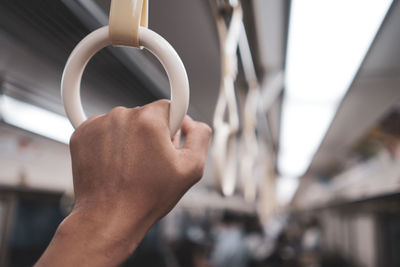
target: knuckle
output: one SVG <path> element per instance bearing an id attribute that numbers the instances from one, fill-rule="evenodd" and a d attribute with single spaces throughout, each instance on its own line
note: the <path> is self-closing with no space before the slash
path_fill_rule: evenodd
<path id="1" fill-rule="evenodd" d="M 200 181 L 203 176 L 204 172 L 204 165 L 199 164 L 197 165 L 196 166 L 193 171 L 193 178 L 194 182 L 196 182 Z"/>
<path id="2" fill-rule="evenodd" d="M 151 110 L 152 109 L 142 109 L 138 114 L 136 118 L 136 123 L 138 128 L 142 131 L 147 134 L 152 133 L 156 131 L 158 126 L 158 121 L 157 116 L 156 118 Z"/>
<path id="3" fill-rule="evenodd" d="M 195 173 L 199 175 L 197 176 L 202 176 L 204 174 L 205 166 L 204 161 L 200 161 L 196 164 L 195 169 Z"/>
<path id="4" fill-rule="evenodd" d="M 71 149 L 75 148 L 78 144 L 80 137 L 79 139 L 80 132 L 79 130 L 75 130 L 70 139 L 69 144 Z"/>
<path id="5" fill-rule="evenodd" d="M 152 125 L 153 115 L 150 109 L 147 109 L 145 108 L 141 110 L 138 115 L 137 118 L 138 123 L 142 126 L 149 127 Z"/>
<path id="6" fill-rule="evenodd" d="M 109 113 L 110 114 L 118 114 L 125 110 L 126 110 L 126 108 L 121 106 L 117 106 L 113 108 L 112 108 Z"/>
<path id="7" fill-rule="evenodd" d="M 196 180 L 200 180 L 204 173 L 205 167 L 205 158 L 199 155 L 194 155 L 193 158 L 193 164 L 191 170 L 192 177 Z"/>
<path id="8" fill-rule="evenodd" d="M 114 125 L 121 121 L 121 119 L 124 113 L 127 109 L 127 108 L 121 106 L 117 106 L 117 107 L 112 108 L 107 115 L 107 121 L 113 125 Z"/>
<path id="9" fill-rule="evenodd" d="M 201 134 L 210 137 L 212 135 L 212 131 L 211 127 L 207 124 L 203 122 L 196 121 L 193 125 L 193 126 L 196 130 L 197 131 L 203 133 Z"/>
<path id="10" fill-rule="evenodd" d="M 158 100 L 154 102 L 151 104 L 149 105 L 153 105 L 168 106 L 170 103 L 170 101 L 166 99 L 160 99 L 162 100 Z"/>
<path id="11" fill-rule="evenodd" d="M 110 124 L 111 120 L 109 120 L 107 116 L 103 115 L 88 120 L 83 123 L 75 130 L 71 136 L 69 144 L 74 148 L 75 148 L 89 141 L 89 139 L 91 143 L 94 137 L 103 137 L 109 128 L 110 130 Z"/>
<path id="12" fill-rule="evenodd" d="M 174 165 L 174 169 L 176 176 L 181 178 L 182 179 L 190 179 L 188 180 L 192 182 L 190 183 L 195 183 L 199 181 L 202 177 L 204 173 L 205 167 L 205 158 L 198 154 L 187 151 L 182 151 L 183 154 L 181 155 L 180 160 L 176 160 L 177 164 Z"/>
<path id="13" fill-rule="evenodd" d="M 131 113 L 135 113 L 141 110 L 142 108 L 143 110 L 143 106 L 135 106 L 137 107 L 129 108 L 129 109 Z"/>
<path id="14" fill-rule="evenodd" d="M 81 142 L 81 140 L 87 138 L 87 136 L 90 136 L 94 129 L 96 124 L 94 121 L 86 121 L 78 127 L 73 133 L 71 136 L 70 141 L 69 143 L 71 148 L 76 148 Z"/>
<path id="15" fill-rule="evenodd" d="M 138 118 L 143 109 L 143 107 L 142 106 L 138 106 L 136 107 L 127 109 L 127 116 L 130 121 L 136 121 Z"/>

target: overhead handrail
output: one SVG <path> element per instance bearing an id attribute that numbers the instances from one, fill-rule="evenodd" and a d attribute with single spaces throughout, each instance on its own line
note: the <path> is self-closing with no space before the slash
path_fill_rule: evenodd
<path id="1" fill-rule="evenodd" d="M 237 153 L 236 136 L 239 126 L 239 119 L 234 84 L 237 74 L 237 51 L 242 19 L 242 9 L 238 1 L 233 7 L 232 15 L 228 27 L 220 13 L 217 17 L 217 26 L 220 42 L 222 67 L 221 74 L 221 83 L 213 122 L 214 130 L 214 134 L 212 154 L 215 167 L 215 173 L 221 191 L 225 196 L 229 196 L 233 194 L 236 188 L 237 170 Z M 226 114 L 227 120 L 224 119 Z"/>
<path id="2" fill-rule="evenodd" d="M 260 97 L 257 106 L 257 131 L 260 135 L 264 137 L 264 142 L 263 142 L 266 146 L 266 143 L 272 144 L 273 143 L 268 121 L 267 114 L 273 104 L 279 96 L 283 88 L 284 76 L 282 71 L 278 71 L 267 76 L 264 80 L 261 87 Z M 271 146 L 267 149 L 270 155 L 272 155 Z M 261 142 L 263 139 L 260 139 Z"/>
<path id="3" fill-rule="evenodd" d="M 81 104 L 80 88 L 83 72 L 88 62 L 96 52 L 109 45 L 119 45 L 139 48 L 144 47 L 155 55 L 164 67 L 170 82 L 171 92 L 171 99 L 169 115 L 169 126 L 171 137 L 178 131 L 187 112 L 189 101 L 189 84 L 187 74 L 184 66 L 179 56 L 171 45 L 161 36 L 147 28 L 148 14 L 148 0 L 112 0 L 111 5 L 109 26 L 105 26 L 92 32 L 87 36 L 75 47 L 67 61 L 63 74 L 61 84 L 61 93 L 66 113 L 73 126 L 76 128 L 87 119 Z"/>
<path id="4" fill-rule="evenodd" d="M 267 113 L 280 94 L 283 89 L 284 83 L 284 75 L 282 71 L 278 71 L 270 75 L 267 78 L 265 85 L 262 90 L 261 93 L 260 101 L 258 107 L 261 113 L 262 112 Z"/>

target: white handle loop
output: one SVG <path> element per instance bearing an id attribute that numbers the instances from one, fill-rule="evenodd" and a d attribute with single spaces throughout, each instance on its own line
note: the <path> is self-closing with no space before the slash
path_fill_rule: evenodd
<path id="1" fill-rule="evenodd" d="M 234 6 L 232 17 L 228 28 L 222 16 L 217 18 L 217 26 L 220 38 L 222 70 L 222 76 L 219 96 L 214 116 L 213 124 L 214 126 L 213 155 L 215 166 L 216 176 L 222 193 L 226 196 L 232 195 L 235 191 L 237 175 L 237 153 L 236 136 L 239 126 L 239 120 L 234 85 L 237 73 L 237 58 L 236 54 L 237 50 L 239 37 L 241 28 L 240 27 L 242 20 L 242 10 L 240 5 Z M 225 114 L 227 110 L 228 120 L 224 120 Z"/>
<path id="2" fill-rule="evenodd" d="M 256 133 L 256 111 L 257 103 L 259 99 L 259 93 L 258 89 L 254 88 L 249 88 L 248 95 L 247 94 L 244 110 L 244 114 L 243 127 L 242 134 L 240 142 L 242 146 L 240 163 L 240 172 L 243 189 L 245 200 L 249 202 L 253 202 L 256 200 L 257 188 L 258 184 L 257 169 L 261 163 L 258 162 L 259 152 L 259 148 L 261 145 L 258 141 Z"/>
<path id="3" fill-rule="evenodd" d="M 256 199 L 258 183 L 257 170 L 260 166 L 260 164 L 257 160 L 259 156 L 259 147 L 260 145 L 256 134 L 257 116 L 257 109 L 260 93 L 259 84 L 254 65 L 244 25 L 242 21 L 241 26 L 241 33 L 239 41 L 239 50 L 244 73 L 245 78 L 248 86 L 248 90 L 243 111 L 243 128 L 240 142 L 242 146 L 240 165 L 240 172 L 244 195 L 245 199 L 249 202 L 254 202 Z"/>
<path id="4" fill-rule="evenodd" d="M 169 126 L 171 137 L 178 131 L 185 116 L 188 108 L 189 100 L 189 84 L 185 68 L 180 58 L 174 49 L 166 40 L 156 33 L 144 27 L 139 27 L 139 43 L 155 55 L 162 64 L 167 73 L 170 82 L 171 92 L 171 99 L 169 117 Z M 66 64 L 63 74 L 61 85 L 61 89 L 62 97 L 66 113 L 73 126 L 76 128 L 87 119 L 81 104 L 80 91 L 81 78 L 86 65 L 93 55 L 106 46 L 111 45 L 111 41 L 109 37 L 109 26 L 104 26 L 85 37 L 75 48 L 71 54 Z"/>
<path id="5" fill-rule="evenodd" d="M 237 149 L 237 145 L 235 133 L 232 132 L 228 124 L 223 124 L 225 125 L 221 125 L 218 131 L 214 131 L 213 156 L 214 158 L 215 170 L 221 191 L 223 195 L 227 196 L 231 196 L 234 192 L 236 187 L 237 165 L 237 159 L 236 155 Z"/>

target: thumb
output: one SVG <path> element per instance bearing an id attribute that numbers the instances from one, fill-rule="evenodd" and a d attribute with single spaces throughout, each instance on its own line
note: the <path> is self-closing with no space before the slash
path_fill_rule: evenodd
<path id="1" fill-rule="evenodd" d="M 182 157 L 180 157 L 181 161 L 181 167 L 184 172 L 188 174 L 188 175 L 189 187 L 199 181 L 203 175 L 204 170 L 210 142 L 212 133 L 211 129 L 207 124 L 199 122 L 193 121 L 190 117 L 186 116 L 182 124 L 181 130 L 184 135 L 185 133 L 185 141 L 182 149 L 180 149 Z"/>
<path id="2" fill-rule="evenodd" d="M 185 136 L 185 142 L 183 148 L 201 156 L 205 159 L 207 155 L 211 138 L 212 131 L 210 127 L 206 124 L 201 122 L 197 122 L 193 120 L 188 116 L 186 116 L 182 124 L 181 130 Z"/>

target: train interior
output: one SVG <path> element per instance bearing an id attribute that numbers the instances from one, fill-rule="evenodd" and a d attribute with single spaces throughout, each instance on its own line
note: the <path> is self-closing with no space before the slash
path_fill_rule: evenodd
<path id="1" fill-rule="evenodd" d="M 213 127 L 213 137 L 203 179 L 187 192 L 172 211 L 152 227 L 134 253 L 122 266 L 161 267 L 346 267 L 400 267 L 400 2 L 392 0 L 163 0 L 149 0 L 149 28 L 165 38 L 179 54 L 186 69 L 190 86 L 189 116 Z M 66 116 L 60 93 L 60 83 L 65 63 L 74 48 L 87 34 L 109 23 L 110 0 L 0 0 L 0 266 L 9 267 L 32 266 L 46 248 L 59 224 L 70 212 L 74 203 L 69 140 L 73 129 Z M 82 104 L 88 116 L 106 113 L 115 106 L 136 107 L 171 96 L 168 76 L 157 58 L 145 49 L 109 46 L 95 55 L 86 68 L 81 85 Z M 231 130 L 220 146 L 217 136 L 227 124 Z"/>

